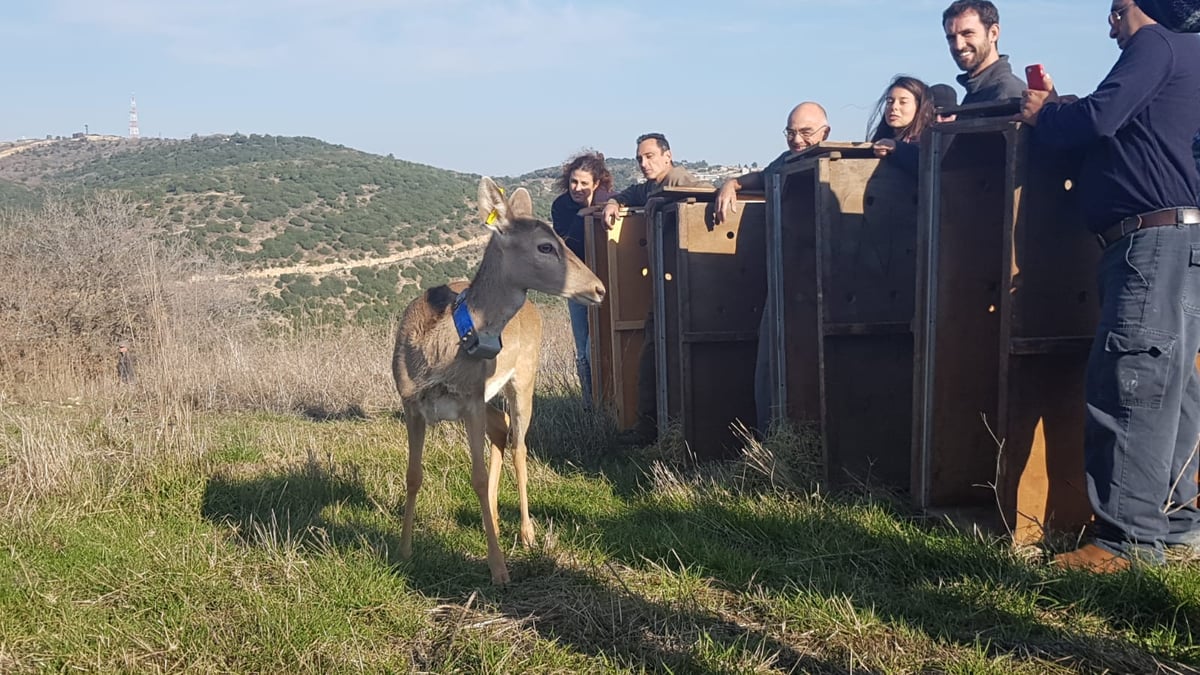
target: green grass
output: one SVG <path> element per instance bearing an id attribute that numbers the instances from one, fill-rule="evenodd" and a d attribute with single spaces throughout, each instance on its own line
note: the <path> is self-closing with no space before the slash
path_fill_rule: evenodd
<path id="1" fill-rule="evenodd" d="M 0 671 L 387 672 L 946 672 L 950 673 L 1183 672 L 1200 665 L 1200 566 L 1193 562 L 1141 569 L 1109 578 L 1058 572 L 1035 555 L 916 517 L 885 497 L 824 495 L 747 479 L 745 466 L 670 469 L 651 460 L 666 453 L 613 451 L 611 428 L 565 399 L 542 397 L 531 438 L 530 498 L 539 541 L 531 550 L 518 546 L 516 497 L 507 468 L 500 496 L 501 533 L 514 583 L 491 587 L 461 427 L 442 424 L 429 434 L 412 560 L 398 558 L 406 457 L 403 422 L 391 415 L 323 422 L 271 415 L 181 416 L 169 422 L 120 409 L 100 413 L 42 408 L 4 411 L 0 543 Z M 86 452 L 30 491 L 11 479 L 40 434 L 50 434 L 49 420 L 58 436 L 85 438 Z"/>

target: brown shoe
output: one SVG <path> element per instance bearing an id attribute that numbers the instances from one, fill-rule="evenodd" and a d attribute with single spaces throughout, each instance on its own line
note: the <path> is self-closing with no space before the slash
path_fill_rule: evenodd
<path id="1" fill-rule="evenodd" d="M 1053 564 L 1066 569 L 1086 571 L 1098 574 L 1109 574 L 1129 569 L 1131 565 L 1129 559 L 1114 554 L 1094 544 L 1087 544 L 1073 551 L 1054 556 Z"/>

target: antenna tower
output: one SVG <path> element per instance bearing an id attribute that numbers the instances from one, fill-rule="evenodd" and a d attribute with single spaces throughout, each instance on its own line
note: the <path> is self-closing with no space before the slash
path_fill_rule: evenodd
<path id="1" fill-rule="evenodd" d="M 130 111 L 129 116 L 129 139 L 136 139 L 140 138 L 140 133 L 138 123 L 138 117 L 135 97 L 131 95 Z"/>

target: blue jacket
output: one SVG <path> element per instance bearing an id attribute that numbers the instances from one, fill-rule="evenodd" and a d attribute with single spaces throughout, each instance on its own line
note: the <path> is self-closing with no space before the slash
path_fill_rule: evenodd
<path id="1" fill-rule="evenodd" d="M 1071 104 L 1047 104 L 1039 115 L 1033 135 L 1038 142 L 1061 149 L 1078 149 L 1083 155 L 1078 194 L 1089 228 L 1097 232 L 1126 217 L 1170 207 L 1195 206 L 1200 199 L 1200 172 L 1192 155 L 1192 141 L 1200 127 L 1200 36 L 1174 33 L 1154 23 L 1142 28 L 1130 38 L 1116 64 L 1094 93 Z"/>

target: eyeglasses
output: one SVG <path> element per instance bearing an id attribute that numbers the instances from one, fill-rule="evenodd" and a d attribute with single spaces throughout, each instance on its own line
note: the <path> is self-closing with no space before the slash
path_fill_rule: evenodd
<path id="1" fill-rule="evenodd" d="M 821 131 L 825 129 L 827 125 L 823 125 L 814 129 L 798 129 L 786 128 L 782 131 L 788 140 L 792 140 L 799 137 L 806 141 L 812 141 Z"/>
<path id="2" fill-rule="evenodd" d="M 1115 24 L 1119 22 L 1131 8 L 1133 4 L 1128 4 L 1111 11 L 1108 16 L 1108 20 L 1110 24 Z"/>

